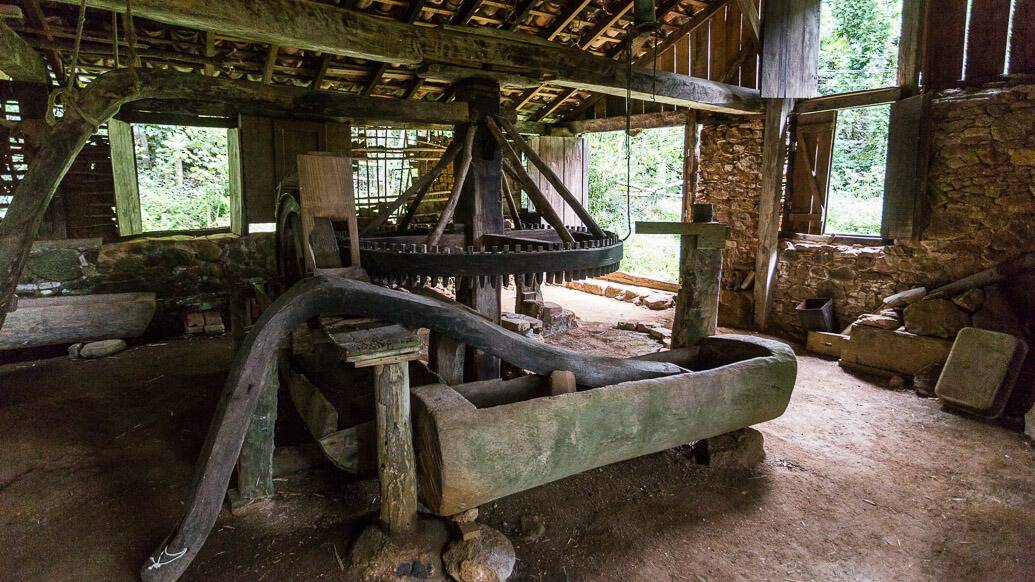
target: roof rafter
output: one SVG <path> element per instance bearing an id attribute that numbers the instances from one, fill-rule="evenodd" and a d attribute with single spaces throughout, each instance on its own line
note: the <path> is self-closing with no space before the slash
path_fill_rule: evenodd
<path id="1" fill-rule="evenodd" d="M 628 84 L 635 99 L 651 97 L 661 103 L 732 113 L 760 113 L 762 102 L 757 91 L 667 72 L 653 73 L 641 67 L 633 67 L 632 71 L 611 59 L 594 55 L 576 48 L 559 46 L 527 35 L 475 28 L 432 28 L 390 21 L 333 6 L 300 0 L 269 0 L 259 3 L 242 0 L 194 0 L 189 4 L 159 0 L 133 0 L 133 12 L 143 18 L 198 30 L 215 30 L 224 35 L 254 42 L 261 42 L 384 62 L 412 65 L 437 62 L 514 71 L 547 79 L 553 85 L 624 96 Z M 126 0 L 87 0 L 88 6 L 115 11 L 125 11 Z M 57 0 L 66 4 L 75 4 L 77 0 Z"/>

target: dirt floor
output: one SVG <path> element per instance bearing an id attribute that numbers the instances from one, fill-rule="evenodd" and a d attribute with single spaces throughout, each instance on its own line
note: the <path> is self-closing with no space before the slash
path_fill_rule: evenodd
<path id="1" fill-rule="evenodd" d="M 1010 580 L 1035 578 L 1035 452 L 1022 435 L 943 411 L 937 401 L 902 391 L 890 391 L 842 372 L 834 361 L 800 353 L 798 384 L 786 415 L 758 427 L 766 437 L 767 461 L 749 472 L 696 466 L 682 448 L 598 469 L 482 506 L 480 520 L 506 532 L 514 541 L 519 560 L 512 580 L 654 581 L 752 579 L 793 580 Z M 227 337 L 142 346 L 99 361 L 48 360 L 0 367 L 0 580 L 128 580 L 179 518 L 193 466 L 229 362 Z M 237 517 L 225 512 L 186 578 L 192 580 L 269 580 L 342 579 L 340 560 L 377 505 L 377 482 L 352 480 L 327 467 L 278 478 L 274 503 Z M 550 340 L 590 352 L 625 354 L 658 350 L 658 344 L 640 335 L 585 321 L 583 327 Z M 546 297 L 607 322 L 635 315 L 651 319 L 657 312 L 574 291 L 550 288 Z M 522 521 L 545 523 L 545 534 L 526 540 Z"/>

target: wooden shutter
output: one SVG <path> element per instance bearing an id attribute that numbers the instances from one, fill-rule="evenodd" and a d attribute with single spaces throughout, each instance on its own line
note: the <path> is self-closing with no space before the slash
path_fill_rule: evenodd
<path id="1" fill-rule="evenodd" d="M 822 234 L 825 220 L 825 205 L 829 182 L 834 136 L 836 125 L 836 110 L 811 114 L 799 115 L 795 124 L 794 135 L 795 145 L 790 169 L 785 210 L 784 231 L 789 233 Z"/>
<path id="2" fill-rule="evenodd" d="M 245 219 L 241 168 L 240 131 L 236 128 L 227 129 L 228 152 L 228 169 L 230 204 L 231 224 L 230 228 L 233 233 L 239 235 L 247 234 L 247 223 Z"/>
<path id="3" fill-rule="evenodd" d="M 138 189 L 136 159 L 131 124 L 111 118 L 108 123 L 108 131 L 115 191 L 116 213 L 119 235 L 124 236 L 142 233 L 142 222 Z"/>
<path id="4" fill-rule="evenodd" d="M 922 166 L 921 143 L 926 97 L 921 95 L 895 102 L 891 106 L 881 234 L 886 239 L 910 239 L 917 235 L 917 213 L 920 208 L 919 199 L 922 192 Z"/>

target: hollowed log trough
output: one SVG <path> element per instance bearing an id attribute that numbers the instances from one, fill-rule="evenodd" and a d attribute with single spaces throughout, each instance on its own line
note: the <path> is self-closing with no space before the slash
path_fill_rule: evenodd
<path id="1" fill-rule="evenodd" d="M 438 515 L 451 515 L 493 500 L 598 467 L 638 457 L 757 424 L 781 416 L 788 404 L 796 377 L 796 359 L 791 349 L 782 343 L 755 337 L 726 335 L 707 338 L 694 347 L 657 353 L 638 359 L 675 364 L 692 371 L 664 377 L 630 381 L 549 397 L 545 379 L 539 376 L 455 386 L 436 384 L 415 388 L 413 402 L 420 497 L 425 506 Z"/>

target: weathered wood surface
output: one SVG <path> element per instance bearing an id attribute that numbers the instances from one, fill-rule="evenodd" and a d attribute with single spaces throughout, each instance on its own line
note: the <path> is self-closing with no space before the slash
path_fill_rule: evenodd
<path id="1" fill-rule="evenodd" d="M 12 80 L 36 83 L 48 83 L 47 71 L 43 58 L 0 19 L 0 70 L 8 75 Z"/>
<path id="2" fill-rule="evenodd" d="M 703 338 L 714 335 L 718 328 L 719 297 L 721 286 L 722 260 L 722 246 L 705 247 L 698 244 L 697 237 L 683 237 L 681 248 L 682 259 L 680 267 L 680 279 L 681 287 L 676 299 L 676 307 L 672 330 L 672 348 L 694 345 Z"/>
<path id="3" fill-rule="evenodd" d="M 781 343 L 761 338 L 741 336 L 715 336 L 701 341 L 699 363 L 708 369 L 668 377 L 604 386 L 571 394 L 506 403 L 480 409 L 451 387 L 438 384 L 414 388 L 414 409 L 421 501 L 437 515 L 451 515 L 499 498 L 592 469 L 721 434 L 778 417 L 786 409 L 796 378 L 796 361 L 792 349 Z M 652 355 L 659 360 L 690 359 L 691 350 L 678 350 Z"/>
<path id="4" fill-rule="evenodd" d="M 570 191 L 564 183 L 553 170 L 526 141 L 522 138 L 513 124 L 503 117 L 498 117 L 498 123 L 506 132 L 518 150 L 525 155 L 553 187 L 555 191 L 594 235 L 600 237 L 604 236 L 603 230 L 599 227 L 588 211 Z"/>
<path id="5" fill-rule="evenodd" d="M 492 69 L 522 72 L 550 78 L 551 84 L 625 96 L 629 68 L 614 60 L 577 49 L 551 44 L 527 35 L 509 34 L 496 30 L 484 31 L 466 27 L 425 27 L 391 21 L 334 6 L 297 0 L 269 0 L 259 3 L 242 0 L 194 0 L 188 4 L 158 0 L 133 0 L 134 15 L 167 24 L 202 30 L 212 30 L 234 38 L 382 62 L 413 65 L 440 63 L 456 64 L 469 63 Z M 757 92 L 720 83 L 659 71 L 655 76 L 651 70 L 637 66 L 632 69 L 631 87 L 633 99 L 655 99 L 660 102 L 732 113 L 757 113 L 761 106 Z M 125 12 L 126 2 L 122 0 L 88 0 L 87 6 Z M 59 0 L 64 3 L 78 4 L 78 0 Z"/>
<path id="6" fill-rule="evenodd" d="M 347 228 L 350 241 L 350 254 L 352 267 L 360 265 L 359 235 L 356 212 L 351 158 L 334 154 L 314 152 L 297 156 L 297 161 L 302 228 L 307 268 L 313 271 L 316 267 L 314 251 L 310 240 L 314 229 L 314 220 L 318 217 L 347 222 Z"/>
<path id="7" fill-rule="evenodd" d="M 920 205 L 923 188 L 921 177 L 924 163 L 921 146 L 926 118 L 928 96 L 918 95 L 893 103 L 890 110 L 888 145 L 881 227 L 881 236 L 886 239 L 909 240 L 918 235 Z"/>
<path id="8" fill-rule="evenodd" d="M 414 456 L 410 410 L 410 391 L 407 363 L 394 363 L 376 367 L 374 373 L 380 494 L 380 521 L 390 534 L 406 533 L 413 529 L 417 515 L 417 493 L 415 460 Z"/>
<path id="9" fill-rule="evenodd" d="M 259 394 L 253 387 L 265 385 L 277 371 L 275 352 L 292 331 L 305 322 L 324 313 L 347 313 L 390 321 L 413 328 L 424 327 L 449 336 L 537 373 L 545 374 L 558 369 L 572 370 L 580 385 L 590 387 L 676 374 L 686 371 L 676 364 L 639 360 L 626 360 L 588 355 L 547 345 L 507 331 L 477 316 L 430 298 L 396 291 L 358 281 L 328 276 L 304 279 L 278 298 L 252 328 L 234 362 L 196 467 L 194 480 L 185 504 L 187 509 L 179 524 L 141 568 L 140 575 L 145 582 L 177 580 L 196 556 L 215 522 Z"/>
<path id="10" fill-rule="evenodd" d="M 243 441 L 238 463 L 237 498 L 242 501 L 247 502 L 270 497 L 274 494 L 273 471 L 273 460 L 275 447 L 274 432 L 277 416 L 277 406 L 279 387 L 279 379 L 274 375 L 269 383 L 258 388 L 261 393 Z"/>
<path id="11" fill-rule="evenodd" d="M 429 247 L 437 245 L 459 202 L 472 162 L 474 141 L 477 130 L 477 125 L 471 124 L 464 129 L 463 145 L 460 154 L 460 160 L 456 168 L 453 186 L 446 204 L 442 210 L 438 220 L 427 237 L 426 243 Z"/>
<path id="12" fill-rule="evenodd" d="M 764 3 L 763 35 L 764 39 L 761 56 L 761 66 L 760 95 L 765 98 L 809 98 L 817 95 L 820 24 L 820 0 L 780 0 Z"/>
<path id="13" fill-rule="evenodd" d="M 889 87 L 885 88 L 852 92 L 803 100 L 799 101 L 795 107 L 794 112 L 799 114 L 814 113 L 889 103 L 896 101 L 902 96 L 903 90 L 899 87 Z"/>
<path id="14" fill-rule="evenodd" d="M 944 364 L 952 347 L 951 341 L 933 337 L 921 336 L 903 331 L 887 330 L 869 326 L 854 326 L 848 344 L 842 349 L 841 366 L 859 366 L 886 371 L 888 373 L 914 375 L 929 366 Z"/>
<path id="15" fill-rule="evenodd" d="M 0 350 L 75 343 L 96 340 L 137 337 L 143 334 L 152 318 L 156 307 L 155 293 L 127 293 L 123 294 L 104 294 L 42 298 L 23 298 L 19 300 L 16 310 L 7 315 L 7 320 L 0 332 Z"/>
<path id="16" fill-rule="evenodd" d="M 636 221 L 635 226 L 636 234 L 662 234 L 688 236 L 695 236 L 698 240 L 697 248 L 705 249 L 723 248 L 730 227 L 723 223 L 711 222 L 697 223 Z"/>
<path id="17" fill-rule="evenodd" d="M 502 169 L 515 180 L 518 184 L 528 195 L 536 209 L 564 242 L 574 242 L 574 239 L 565 227 L 564 221 L 550 204 L 546 197 L 539 189 L 537 185 L 524 168 L 517 153 L 496 124 L 491 118 L 486 118 L 485 123 L 491 134 L 498 144 L 503 154 Z"/>
<path id="18" fill-rule="evenodd" d="M 755 267 L 756 277 L 754 292 L 754 322 L 760 331 L 766 328 L 772 293 L 771 288 L 775 280 L 783 187 L 784 170 L 786 165 L 788 117 L 794 103 L 794 99 L 768 99 L 766 108 L 767 112 L 763 134 L 762 182 L 759 209 L 759 245 L 757 250 Z"/>

